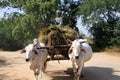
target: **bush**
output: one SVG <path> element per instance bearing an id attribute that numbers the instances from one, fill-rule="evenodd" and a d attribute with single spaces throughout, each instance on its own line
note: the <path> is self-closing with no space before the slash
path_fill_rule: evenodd
<path id="1" fill-rule="evenodd" d="M 120 46 L 112 46 L 105 48 L 105 51 L 112 52 L 120 52 Z"/>

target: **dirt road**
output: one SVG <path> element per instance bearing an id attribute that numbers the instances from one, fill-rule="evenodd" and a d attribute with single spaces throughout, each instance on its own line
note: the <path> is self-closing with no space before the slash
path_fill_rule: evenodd
<path id="1" fill-rule="evenodd" d="M 83 79 L 86 80 L 120 80 L 120 57 L 108 55 L 103 53 L 94 53 L 92 59 L 88 62 L 85 64 L 85 68 L 84 69 L 85 75 Z M 17 52 L 0 52 L 0 80 L 34 80 L 34 76 L 32 71 L 29 68 L 29 63 L 25 62 L 24 58 L 25 54 L 20 54 L 18 50 Z M 72 71 L 71 62 L 67 60 L 62 60 L 61 59 L 60 64 L 56 61 L 52 61 L 48 62 L 47 69 L 47 74 L 43 75 L 43 77 L 39 79 L 42 80 L 73 80 L 73 75 Z"/>

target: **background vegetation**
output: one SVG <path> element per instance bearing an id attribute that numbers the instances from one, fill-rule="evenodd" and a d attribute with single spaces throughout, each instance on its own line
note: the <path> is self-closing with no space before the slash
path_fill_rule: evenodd
<path id="1" fill-rule="evenodd" d="M 92 35 L 93 43 L 93 48 L 94 46 L 96 50 L 103 50 L 107 47 L 115 46 L 119 47 L 120 45 L 120 1 L 118 0 L 74 0 L 76 1 L 72 0 L 0 0 L 0 9 L 2 9 L 6 7 L 8 7 L 16 9 L 23 11 L 23 13 L 17 12 L 12 12 L 11 14 L 7 14 L 5 13 L 3 18 L 0 19 L 0 49 L 7 50 L 15 50 L 20 49 L 24 46 L 29 43 L 34 39 L 32 38 L 36 38 L 39 36 L 39 32 L 42 27 L 47 26 L 45 25 L 51 23 L 51 20 L 55 18 L 55 11 L 59 9 L 62 10 L 63 24 L 64 25 L 69 25 L 69 26 L 77 31 L 78 31 L 78 28 L 76 26 L 77 19 L 80 17 L 82 18 L 82 22 L 84 26 L 88 27 L 89 31 Z"/>

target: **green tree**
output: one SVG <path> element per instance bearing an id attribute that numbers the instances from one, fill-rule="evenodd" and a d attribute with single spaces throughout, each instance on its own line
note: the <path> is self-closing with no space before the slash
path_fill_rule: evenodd
<path id="1" fill-rule="evenodd" d="M 78 0 L 79 1 L 69 0 L 63 0 L 62 2 L 61 0 L 60 8 L 63 12 L 63 21 L 64 25 L 68 25 L 73 28 L 77 30 L 79 29 L 76 27 L 77 19 L 80 15 L 78 12 L 80 4 L 80 1 Z"/>
<path id="2" fill-rule="evenodd" d="M 10 26 L 11 30 L 11 33 L 10 31 L 12 38 L 13 38 L 19 42 L 19 44 L 25 45 L 29 43 L 29 42 L 34 39 L 32 38 L 37 38 L 39 35 L 40 28 L 46 26 L 46 24 L 47 24 L 51 23 L 51 19 L 55 18 L 55 11 L 59 9 L 61 9 L 63 12 L 63 16 L 62 14 L 64 22 L 63 26 L 64 25 L 70 24 L 71 27 L 75 28 L 77 17 L 76 18 L 76 13 L 78 9 L 78 5 L 77 3 L 73 1 L 71 2 L 64 0 L 63 1 L 59 0 L 0 0 L 0 8 L 10 7 L 13 8 L 17 9 L 22 11 L 24 13 L 18 12 L 13 12 L 10 14 L 5 14 L 6 17 L 7 15 L 7 21 L 11 20 Z M 7 23 L 6 21 L 5 25 Z"/>
<path id="3" fill-rule="evenodd" d="M 53 15 L 54 17 L 54 13 L 56 9 L 55 7 L 52 7 L 57 5 L 55 3 L 59 2 L 55 0 L 49 1 L 41 0 L 37 1 L 39 0 L 15 0 L 17 1 L 11 0 L 4 0 L 0 2 L 1 5 L 0 5 L 3 9 L 3 7 L 9 7 L 7 6 L 18 9 L 24 12 L 22 15 L 20 12 L 14 12 L 9 15 L 7 13 L 6 17 L 7 15 L 7 19 L 12 19 L 11 27 L 12 29 L 12 35 L 15 40 L 20 40 L 18 41 L 23 42 L 23 45 L 27 44 L 30 41 L 28 40 L 32 40 L 34 38 L 38 37 L 40 27 L 45 25 L 46 23 L 50 23 L 50 19 Z"/>
<path id="4" fill-rule="evenodd" d="M 18 41 L 13 38 L 12 34 L 11 21 L 10 19 L 3 19 L 3 17 L 0 21 L 0 49 L 5 50 L 13 50 L 20 49 L 22 46 Z"/>
<path id="5" fill-rule="evenodd" d="M 115 1 L 111 0 L 86 0 L 83 2 L 85 3 L 81 5 L 79 9 L 80 11 L 81 16 L 82 14 L 82 20 L 84 24 L 85 25 L 90 28 L 89 29 L 90 33 L 92 33 L 93 37 L 94 40 L 96 45 L 98 46 L 96 47 L 103 48 L 107 46 L 118 45 L 120 45 L 119 42 L 120 44 L 119 40 L 120 42 L 120 38 L 119 34 L 120 36 L 119 30 L 120 26 L 119 22 L 120 24 L 119 16 L 116 16 L 116 13 L 120 13 L 120 1 L 118 0 L 113 0 Z"/>
<path id="6" fill-rule="evenodd" d="M 85 26 L 89 27 L 89 30 L 92 34 L 95 41 L 95 44 L 100 47 L 103 47 L 103 43 L 105 48 L 105 46 L 114 45 L 119 45 L 120 43 L 120 39 L 119 35 L 120 35 L 119 31 L 120 29 L 120 25 L 119 23 L 120 21 L 118 16 L 116 16 L 116 13 L 120 13 L 120 1 L 118 0 L 77 0 L 53 0 L 0 0 L 0 8 L 9 7 L 7 6 L 23 11 L 23 13 L 18 12 L 14 12 L 10 14 L 5 14 L 7 15 L 5 24 L 9 23 L 7 26 L 9 25 L 11 37 L 15 40 L 20 44 L 25 45 L 29 42 L 34 38 L 39 36 L 39 31 L 41 27 L 43 27 L 51 22 L 51 19 L 55 18 L 55 11 L 59 9 L 62 10 L 63 16 L 62 14 L 63 20 L 63 25 L 71 25 L 69 26 L 77 30 L 76 26 L 77 18 L 81 16 L 82 18 L 82 22 L 83 22 Z"/>

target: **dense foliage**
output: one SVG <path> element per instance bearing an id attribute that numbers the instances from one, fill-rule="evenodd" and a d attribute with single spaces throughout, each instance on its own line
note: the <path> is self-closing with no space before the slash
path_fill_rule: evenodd
<path id="1" fill-rule="evenodd" d="M 0 49 L 5 50 L 13 50 L 20 49 L 22 46 L 20 41 L 15 40 L 13 36 L 12 35 L 12 31 L 11 22 L 13 22 L 9 19 L 7 20 L 5 19 L 1 19 L 0 22 Z M 8 22 L 8 20 L 9 20 L 9 21 Z"/>
<path id="2" fill-rule="evenodd" d="M 70 11 L 75 8 L 71 7 L 71 3 L 62 1 L 62 2 L 59 0 L 15 0 L 17 1 L 11 0 L 1 0 L 0 3 L 0 7 L 3 8 L 8 7 L 20 10 L 24 13 L 18 12 L 13 12 L 10 14 L 5 13 L 6 23 L 5 21 L 4 25 L 0 25 L 3 27 L 0 27 L 1 28 L 6 28 L 5 25 L 6 25 L 10 28 L 10 32 L 8 33 L 12 36 L 10 37 L 8 37 L 14 41 L 15 39 L 19 45 L 20 43 L 20 46 L 23 46 L 27 44 L 32 41 L 33 38 L 37 38 L 38 37 L 40 28 L 46 26 L 46 24 L 50 24 L 52 19 L 56 18 L 55 17 L 55 11 L 59 9 L 63 11 L 63 15 L 62 15 L 64 19 L 63 18 L 64 22 L 63 25 L 71 24 L 69 25 L 74 28 L 77 26 L 75 26 L 76 22 L 75 14 L 73 14 L 71 15 Z M 7 35 L 4 34 L 4 31 L 2 31 L 3 36 L 7 38 Z M 8 44 L 12 46 L 12 43 L 10 43 Z M 9 20 L 11 20 L 11 21 L 8 25 Z M 4 42 L 4 39 L 0 39 L 3 40 Z M 3 46 L 0 47 L 1 49 Z M 68 5 L 70 6 L 65 6 Z M 8 40 L 10 39 L 5 39 Z M 75 11 L 73 12 L 75 13 Z M 68 19 L 69 18 L 71 19 Z M 72 19 L 73 18 L 75 19 Z"/>
<path id="3" fill-rule="evenodd" d="M 0 0 L 0 9 L 4 9 L 6 7 L 13 8 L 21 11 L 13 12 L 10 14 L 9 15 L 6 11 L 4 18 L 0 19 L 0 43 L 0 48 L 11 48 L 16 49 L 14 48 L 19 48 L 31 42 L 33 38 L 37 38 L 39 35 L 39 30 L 43 27 L 47 25 L 45 24 L 50 24 L 52 19 L 56 18 L 55 17 L 55 11 L 59 9 L 60 10 L 62 10 L 63 24 L 64 25 L 68 25 L 74 29 L 78 30 L 77 29 L 77 27 L 75 26 L 78 18 L 81 16 L 83 25 L 87 27 L 88 27 L 89 30 L 93 37 L 94 42 L 97 48 L 104 48 L 108 46 L 114 46 L 112 45 L 119 46 L 120 44 L 120 16 L 116 15 L 117 14 L 119 14 L 120 15 L 120 1 L 118 0 Z M 9 46 L 13 46 L 14 47 L 9 47 Z M 22 14 L 21 12 L 22 10 Z"/>
<path id="4" fill-rule="evenodd" d="M 115 1 L 111 0 L 85 0 L 84 4 L 81 6 L 80 10 L 81 10 L 80 12 L 82 16 L 83 20 L 82 18 L 84 24 L 88 27 L 89 27 L 89 30 L 92 35 L 95 42 L 96 47 L 104 49 L 105 47 L 112 46 L 120 46 L 120 32 L 119 34 L 120 30 L 120 1 L 118 0 L 113 0 Z"/>

